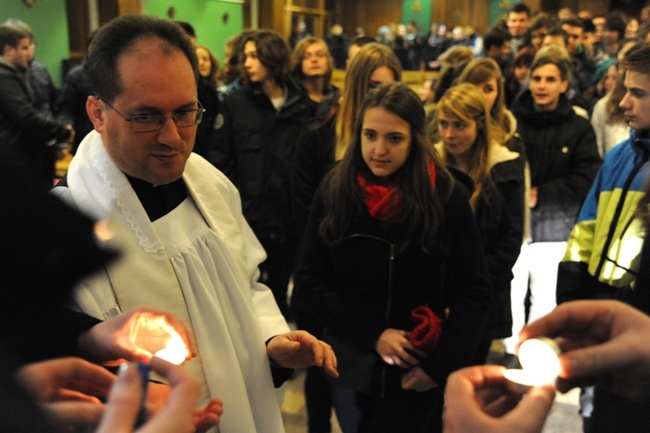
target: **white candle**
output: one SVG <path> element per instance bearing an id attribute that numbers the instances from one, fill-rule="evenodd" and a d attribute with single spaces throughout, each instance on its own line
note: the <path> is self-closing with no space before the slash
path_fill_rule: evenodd
<path id="1" fill-rule="evenodd" d="M 560 352 L 559 348 L 554 340 L 544 337 L 528 339 L 519 346 L 518 357 L 523 369 L 509 369 L 504 371 L 504 376 L 510 381 L 526 387 L 537 386 L 541 386 L 553 383 L 560 373 L 560 364 L 558 356 Z"/>

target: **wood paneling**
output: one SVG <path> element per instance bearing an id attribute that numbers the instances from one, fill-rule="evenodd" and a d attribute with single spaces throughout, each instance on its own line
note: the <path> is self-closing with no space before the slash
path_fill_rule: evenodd
<path id="1" fill-rule="evenodd" d="M 290 34 L 284 32 L 284 0 L 262 0 L 258 1 L 259 9 L 258 13 L 259 19 L 259 27 L 262 28 L 273 29 L 282 34 L 287 36 Z"/>
<path id="2" fill-rule="evenodd" d="M 400 23 L 402 19 L 402 0 L 387 0 L 383 1 L 371 0 L 345 1 L 339 0 L 341 11 L 341 23 L 346 33 L 352 34 L 357 26 L 361 26 L 366 34 L 371 36 L 375 36 L 378 28 L 383 25 L 387 25 L 393 23 Z"/>
<path id="3" fill-rule="evenodd" d="M 75 59 L 81 59 L 85 53 L 87 37 L 89 32 L 89 13 L 87 0 L 66 0 L 66 14 L 68 22 L 68 35 L 70 58 Z"/>

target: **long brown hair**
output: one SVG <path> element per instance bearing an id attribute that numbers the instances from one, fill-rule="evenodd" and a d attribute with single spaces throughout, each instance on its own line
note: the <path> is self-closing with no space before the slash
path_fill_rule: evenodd
<path id="1" fill-rule="evenodd" d="M 467 65 L 458 79 L 458 83 L 469 83 L 477 85 L 484 83 L 494 78 L 497 84 L 497 97 L 490 111 L 492 122 L 498 129 L 494 131 L 495 135 L 503 134 L 500 138 L 504 139 L 511 133 L 512 127 L 510 117 L 505 114 L 505 102 L 504 79 L 500 68 L 496 62 L 490 58 L 480 58 L 472 61 Z"/>
<path id="2" fill-rule="evenodd" d="M 351 61 L 345 75 L 344 87 L 342 93 L 341 102 L 337 116 L 335 130 L 336 134 L 335 155 L 335 161 L 342 159 L 348 144 L 350 143 L 353 126 L 363 100 L 371 89 L 370 78 L 376 69 L 385 66 L 392 70 L 396 82 L 400 81 L 402 68 L 398 59 L 392 51 L 384 45 L 377 43 L 370 43 L 363 46 Z"/>
<path id="3" fill-rule="evenodd" d="M 398 225 L 399 239 L 394 240 L 399 251 L 411 244 L 422 244 L 425 248 L 431 245 L 443 218 L 443 204 L 449 196 L 453 181 L 426 136 L 424 109 L 417 94 L 405 84 L 395 82 L 382 85 L 370 92 L 364 100 L 354 126 L 353 134 L 344 157 L 324 179 L 323 190 L 326 213 L 319 227 L 319 233 L 330 245 L 344 237 L 353 220 L 363 210 L 363 193 L 357 182 L 357 177 L 360 172 L 370 173 L 363 158 L 361 147 L 364 114 L 371 108 L 380 107 L 394 114 L 410 124 L 412 142 L 409 154 L 404 164 L 392 177 L 400 180 L 395 182 L 403 212 L 403 219 Z M 435 163 L 437 176 L 434 189 L 429 172 L 429 162 Z"/>
<path id="4" fill-rule="evenodd" d="M 465 123 L 477 122 L 477 135 L 471 150 L 470 166 L 468 174 L 475 184 L 475 190 L 470 199 L 470 203 L 474 209 L 479 196 L 490 181 L 489 151 L 492 140 L 492 124 L 490 113 L 487 109 L 485 99 L 480 89 L 473 84 L 463 83 L 450 88 L 443 96 L 438 103 L 437 108 L 438 113 L 442 113 L 447 116 L 455 118 Z M 444 157 L 449 165 L 454 166 L 454 157 L 444 151 Z"/>
<path id="5" fill-rule="evenodd" d="M 292 72 L 294 77 L 300 82 L 304 81 L 306 77 L 302 68 L 302 60 L 308 47 L 316 43 L 320 43 L 326 55 L 327 61 L 327 71 L 323 77 L 325 88 L 321 90 L 325 93 L 330 83 L 333 70 L 333 62 L 327 45 L 325 41 L 316 37 L 311 36 L 302 39 L 295 47 L 292 54 Z"/>

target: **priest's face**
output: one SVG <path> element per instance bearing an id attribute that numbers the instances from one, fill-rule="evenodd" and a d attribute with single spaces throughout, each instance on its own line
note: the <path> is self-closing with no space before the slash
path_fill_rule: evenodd
<path id="1" fill-rule="evenodd" d="M 178 127 L 171 116 L 198 109 L 196 83 L 190 62 L 180 50 L 161 46 L 161 40 L 153 38 L 145 38 L 136 42 L 119 57 L 116 69 L 120 78 L 121 94 L 109 103 L 90 96 L 87 109 L 96 129 L 101 135 L 107 152 L 112 160 L 122 171 L 131 176 L 158 185 L 171 183 L 181 177 L 186 163 L 193 149 L 197 126 Z M 158 130 L 143 132 L 133 131 L 141 128 L 131 120 L 134 116 L 161 116 L 166 117 Z"/>

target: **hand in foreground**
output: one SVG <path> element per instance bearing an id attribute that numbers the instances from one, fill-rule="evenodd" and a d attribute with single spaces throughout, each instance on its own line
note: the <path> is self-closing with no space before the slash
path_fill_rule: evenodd
<path id="1" fill-rule="evenodd" d="M 472 432 L 491 433 L 536 433 L 541 431 L 547 414 L 550 410 L 556 392 L 552 385 L 531 388 L 526 394 L 522 395 L 508 390 L 501 366 L 477 366 L 463 369 L 455 372 L 449 377 L 445 392 L 444 433 Z"/>
<path id="2" fill-rule="evenodd" d="M 575 301 L 562 304 L 549 314 L 525 327 L 519 334 L 520 341 L 539 336 L 555 338 L 562 352 L 560 356 L 561 370 L 557 385 L 560 391 L 565 392 L 576 386 L 601 385 L 622 396 L 631 399 L 638 399 L 650 396 L 650 347 L 647 343 L 650 333 L 650 318 L 632 307 L 617 301 Z"/>
<path id="3" fill-rule="evenodd" d="M 401 382 L 402 389 L 420 392 L 425 392 L 438 387 L 437 383 L 429 376 L 428 376 L 420 366 L 415 366 L 402 375 Z"/>
<path id="4" fill-rule="evenodd" d="M 79 358 L 61 358 L 30 364 L 20 369 L 18 374 L 20 379 L 42 404 L 55 421 L 70 429 L 97 425 L 106 407 L 99 401 L 107 397 L 116 377 L 104 368 Z"/>
<path id="5" fill-rule="evenodd" d="M 423 353 L 414 348 L 408 339 L 408 333 L 403 330 L 388 328 L 380 336 L 375 345 L 375 349 L 384 361 L 386 363 L 390 365 L 396 365 L 405 369 L 408 369 L 419 364 L 418 356 L 424 357 Z"/>
<path id="6" fill-rule="evenodd" d="M 115 366 L 127 361 L 149 361 L 155 352 L 163 348 L 169 338 L 167 327 L 171 327 L 181 336 L 188 350 L 187 361 L 196 355 L 196 348 L 193 335 L 187 326 L 170 313 L 147 307 L 139 307 L 121 314 L 96 325 L 79 337 L 79 346 L 82 352 L 89 358 L 105 365 Z"/>
<path id="7" fill-rule="evenodd" d="M 206 431 L 218 423 L 223 412 L 223 402 L 218 399 L 211 399 L 206 406 L 195 410 L 193 422 L 196 428 L 195 433 L 201 433 Z M 147 412 L 149 416 L 163 409 L 169 398 L 172 388 L 166 384 L 149 381 L 147 395 Z"/>
<path id="8" fill-rule="evenodd" d="M 192 433 L 197 431 L 197 414 L 195 408 L 200 390 L 200 383 L 187 370 L 156 357 L 152 357 L 151 362 L 153 369 L 167 380 L 171 387 L 169 398 L 163 408 L 152 416 L 136 431 L 142 433 Z M 120 373 L 118 380 L 111 391 L 106 410 L 99 427 L 96 433 L 120 433 L 133 432 L 142 393 L 140 377 L 135 366 L 132 365 Z M 207 425 L 207 419 L 219 421 L 221 413 L 221 405 L 210 402 L 204 410 L 210 413 L 198 415 L 205 421 L 201 427 L 204 431 L 215 424 Z"/>
<path id="9" fill-rule="evenodd" d="M 273 337 L 267 344 L 267 352 L 269 357 L 276 363 L 282 367 L 289 368 L 302 368 L 312 366 L 323 367 L 326 373 L 333 377 L 338 377 L 337 364 L 336 357 L 330 345 L 318 339 L 306 331 L 293 331 Z"/>

